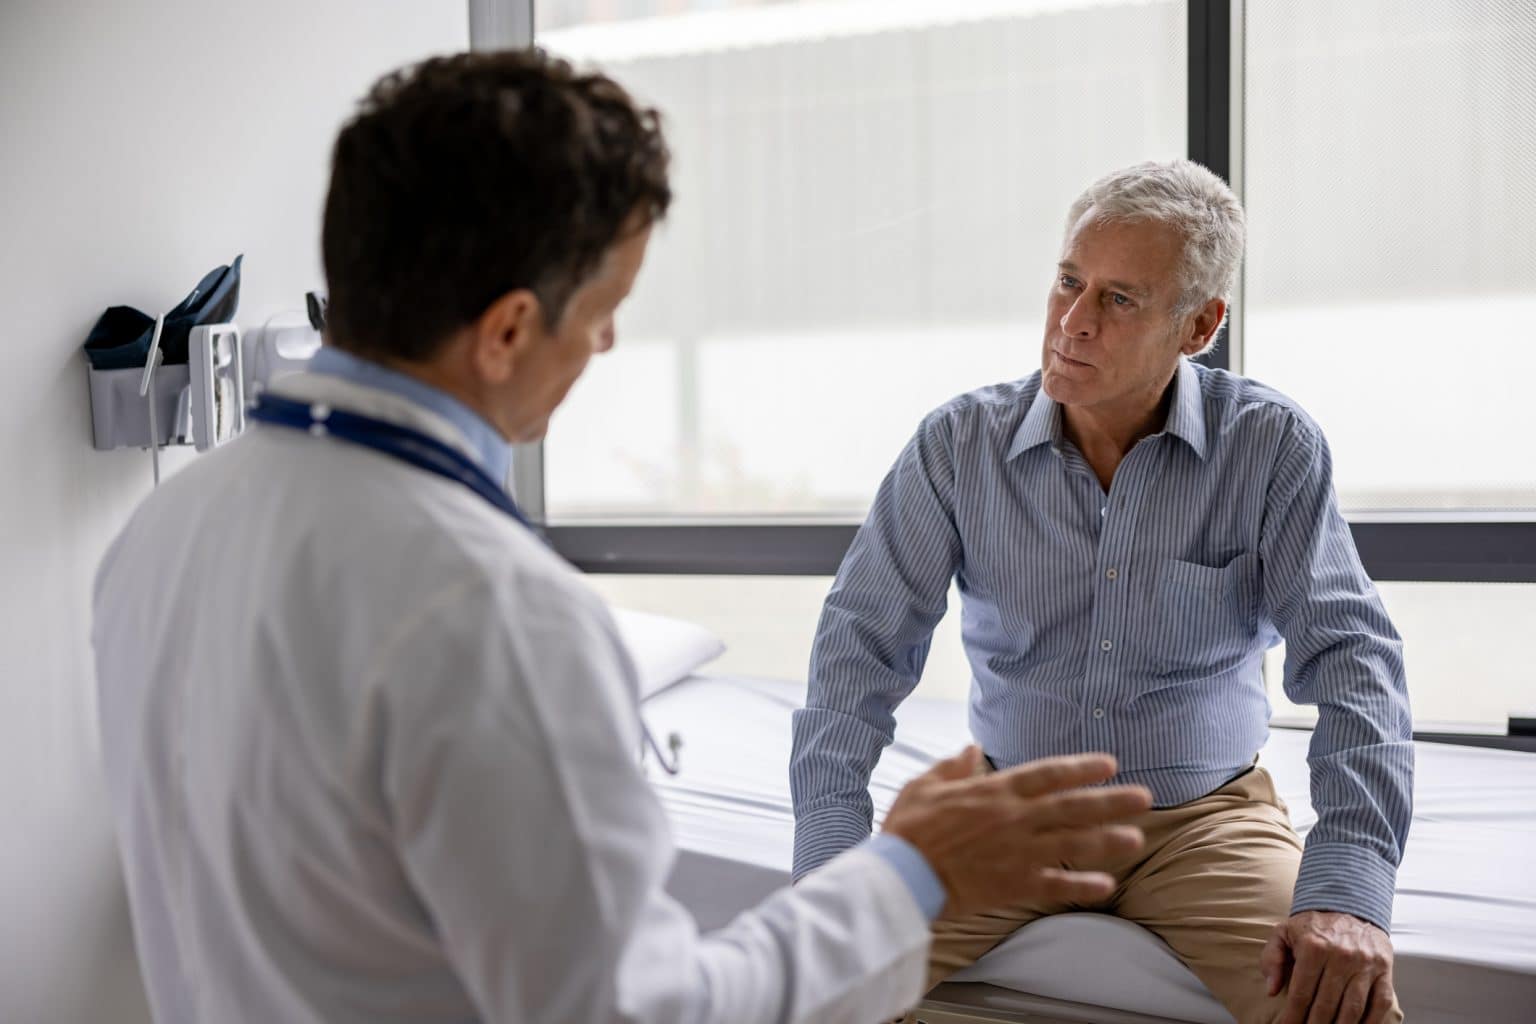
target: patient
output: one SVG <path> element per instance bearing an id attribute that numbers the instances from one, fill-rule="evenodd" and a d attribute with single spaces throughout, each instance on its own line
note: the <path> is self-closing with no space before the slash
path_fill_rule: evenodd
<path id="1" fill-rule="evenodd" d="M 971 729 L 995 768 L 1071 751 L 1106 750 L 1118 755 L 1122 780 L 1150 786 L 1157 805 L 1141 819 L 1147 846 L 1114 867 L 1117 890 L 1103 905 L 1026 904 L 935 924 L 929 985 L 971 963 L 1035 917 L 1073 909 L 1109 910 L 1160 935 L 1239 1021 L 1400 1021 L 1392 980 L 1391 915 L 1395 877 L 1411 815 L 1413 752 L 1400 640 L 1360 562 L 1332 489 L 1330 452 L 1320 429 L 1292 400 L 1260 383 L 1188 361 L 1209 347 L 1226 317 L 1246 238 L 1243 208 L 1222 180 L 1192 162 L 1132 166 L 1097 181 L 1073 203 L 1047 306 L 1040 373 L 959 396 L 927 415 L 887 476 L 828 596 L 817 631 L 806 707 L 795 714 L 792 765 L 797 879 L 870 833 L 869 775 L 894 730 L 892 711 L 915 687 L 953 578 L 962 598 L 964 641 L 972 670 Z M 1256 754 L 1266 739 L 1269 710 L 1260 665 L 1265 648 L 1286 640 L 1285 693 L 1320 710 L 1309 759 L 1318 821 L 1303 845 Z"/>

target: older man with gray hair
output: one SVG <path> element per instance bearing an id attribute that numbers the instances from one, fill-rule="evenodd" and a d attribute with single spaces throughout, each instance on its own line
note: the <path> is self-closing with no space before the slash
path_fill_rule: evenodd
<path id="1" fill-rule="evenodd" d="M 1318 426 L 1291 400 L 1260 383 L 1189 361 L 1210 346 L 1226 316 L 1246 240 L 1243 207 L 1220 178 L 1190 161 L 1132 166 L 1097 181 L 1072 205 L 1046 317 L 1040 373 L 957 397 L 926 416 L 885 480 L 826 600 L 814 648 L 807 705 L 794 718 L 795 875 L 801 876 L 870 833 L 869 778 L 882 748 L 893 740 L 893 710 L 916 685 L 952 579 L 962 595 L 964 640 L 973 675 L 970 727 L 996 768 L 1042 756 L 1103 749 L 1118 755 L 1121 781 L 1148 785 L 1156 806 L 1140 819 L 1147 846 L 1112 869 L 1118 888 L 1102 905 L 1020 905 L 936 924 L 929 984 L 975 960 L 1033 918 L 1070 909 L 1107 910 L 1148 927 L 1171 947 L 1239 1021 L 1399 1021 L 1388 936 L 1396 875 L 1411 814 L 1413 751 L 1400 641 L 1360 561 L 1332 490 L 1330 451 Z M 1260 668 L 1265 648 L 1286 640 L 1285 692 L 1320 709 L 1309 758 L 1317 822 L 1303 846 L 1257 755 L 1268 734 L 1269 707 Z"/>

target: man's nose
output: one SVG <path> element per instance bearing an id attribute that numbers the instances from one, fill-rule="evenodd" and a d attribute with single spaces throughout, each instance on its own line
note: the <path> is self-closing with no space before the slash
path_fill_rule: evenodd
<path id="1" fill-rule="evenodd" d="M 1074 337 L 1091 337 L 1097 330 L 1097 310 L 1085 292 L 1078 295 L 1072 304 L 1060 318 L 1059 326 L 1063 334 Z"/>

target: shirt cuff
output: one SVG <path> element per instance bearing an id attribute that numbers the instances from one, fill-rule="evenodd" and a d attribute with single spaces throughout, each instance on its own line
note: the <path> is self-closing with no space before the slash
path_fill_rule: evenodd
<path id="1" fill-rule="evenodd" d="M 1367 848 L 1347 843 L 1319 843 L 1306 847 L 1301 861 L 1291 909 L 1292 915 L 1305 911 L 1327 911 L 1347 913 L 1372 923 L 1390 934 L 1397 868 Z"/>
<path id="2" fill-rule="evenodd" d="M 868 850 L 885 860 L 902 879 L 930 924 L 937 918 L 947 900 L 947 893 L 938 877 L 920 852 L 908 841 L 886 832 L 871 837 L 865 845 Z"/>
<path id="3" fill-rule="evenodd" d="M 825 807 L 798 817 L 796 821 L 792 875 L 796 881 L 846 850 L 856 847 L 871 837 L 871 822 L 858 808 L 839 804 Z"/>

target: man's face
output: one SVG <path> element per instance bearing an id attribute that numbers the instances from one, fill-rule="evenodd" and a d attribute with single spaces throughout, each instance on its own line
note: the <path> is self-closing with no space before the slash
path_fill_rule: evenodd
<path id="1" fill-rule="evenodd" d="M 541 332 L 525 364 L 519 368 L 510 402 L 520 420 L 513 441 L 524 444 L 544 438 L 550 419 L 594 355 L 610 350 L 615 342 L 615 313 L 633 286 L 642 264 L 650 235 L 648 226 L 626 234 L 609 249 L 597 271 L 571 295 L 555 332 Z"/>
<path id="2" fill-rule="evenodd" d="M 1068 234 L 1048 301 L 1042 356 L 1043 389 L 1060 404 L 1111 414 L 1140 415 L 1159 401 L 1173 373 L 1180 351 L 1197 352 L 1201 344 L 1185 337 L 1191 318 L 1173 316 L 1180 293 L 1178 273 L 1183 248 L 1177 230 L 1158 222 L 1095 222 L 1091 208 Z"/>

